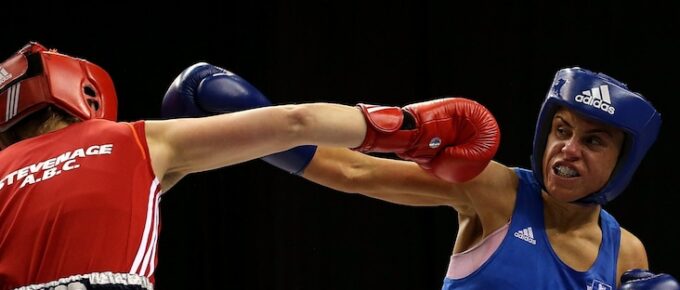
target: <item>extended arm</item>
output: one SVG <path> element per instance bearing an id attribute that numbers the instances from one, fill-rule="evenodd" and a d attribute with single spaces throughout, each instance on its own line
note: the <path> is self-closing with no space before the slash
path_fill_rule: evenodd
<path id="1" fill-rule="evenodd" d="M 362 104 L 358 105 L 367 124 L 366 136 L 360 145 L 347 147 L 363 152 L 394 152 L 402 158 L 416 162 L 378 158 L 347 149 L 331 148 L 320 148 L 316 150 L 291 150 L 269 156 L 278 160 L 272 164 L 289 172 L 304 173 L 304 177 L 320 184 L 342 191 L 359 193 L 396 203 L 415 205 L 460 205 L 470 204 L 462 193 L 466 191 L 461 182 L 468 181 L 484 170 L 498 148 L 499 132 L 494 119 L 484 107 L 474 101 L 462 98 L 447 98 L 407 106 L 403 108 L 368 105 Z M 188 68 L 179 75 L 166 94 L 163 104 L 163 115 L 167 117 L 208 115 L 270 105 L 269 101 L 255 88 L 237 75 L 220 68 L 204 63 L 199 63 Z M 485 184 L 482 182 L 466 182 L 470 185 Z M 481 174 L 488 177 L 493 174 Z"/>
<path id="2" fill-rule="evenodd" d="M 365 124 L 362 114 L 354 107 L 333 104 L 317 103 L 313 104 L 292 105 L 269 107 L 199 118 L 185 118 L 161 121 L 150 121 L 146 123 L 146 135 L 154 171 L 166 190 L 186 174 L 203 171 L 239 163 L 288 149 L 297 145 L 310 144 L 349 147 L 358 146 L 363 140 L 365 133 Z"/>

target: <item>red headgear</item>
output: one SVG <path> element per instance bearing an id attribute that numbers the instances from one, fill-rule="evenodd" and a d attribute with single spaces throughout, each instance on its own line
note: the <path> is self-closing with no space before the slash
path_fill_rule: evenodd
<path id="1" fill-rule="evenodd" d="M 112 79 L 104 69 L 83 59 L 71 57 L 46 48 L 38 43 L 30 42 L 12 56 L 0 64 L 0 132 L 3 132 L 30 114 L 51 104 L 82 120 L 97 118 L 116 120 L 117 110 L 117 99 Z"/>

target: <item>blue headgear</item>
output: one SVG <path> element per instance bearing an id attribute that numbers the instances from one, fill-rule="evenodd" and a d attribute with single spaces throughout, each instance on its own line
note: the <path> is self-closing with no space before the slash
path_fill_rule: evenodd
<path id="1" fill-rule="evenodd" d="M 605 204 L 621 194 L 630 181 L 636 169 L 646 153 L 655 141 L 661 125 L 661 117 L 652 104 L 643 98 L 640 94 L 630 91 L 626 85 L 602 73 L 597 73 L 577 67 L 559 70 L 556 74 L 550 90 L 542 106 L 537 122 L 533 144 L 532 166 L 535 177 L 544 189 L 545 187 L 542 170 L 543 156 L 554 113 L 561 107 L 565 107 L 587 117 L 620 129 L 625 133 L 624 145 L 616 166 L 607 184 L 597 192 L 591 194 L 578 201 L 589 203 Z"/>

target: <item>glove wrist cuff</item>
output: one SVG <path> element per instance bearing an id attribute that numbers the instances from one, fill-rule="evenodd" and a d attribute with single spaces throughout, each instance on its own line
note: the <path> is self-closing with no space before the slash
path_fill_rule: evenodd
<path id="1" fill-rule="evenodd" d="M 363 114 L 366 121 L 367 129 L 366 135 L 361 145 L 351 149 L 362 152 L 392 152 L 397 153 L 406 151 L 417 133 L 417 130 L 403 130 L 402 128 L 405 124 L 409 127 L 415 127 L 415 119 L 410 115 L 412 122 L 405 117 L 408 113 L 397 107 L 360 104 L 356 104 Z"/>

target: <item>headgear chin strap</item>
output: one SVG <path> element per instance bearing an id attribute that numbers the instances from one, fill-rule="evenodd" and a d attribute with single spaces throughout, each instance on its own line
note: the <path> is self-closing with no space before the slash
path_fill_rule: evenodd
<path id="1" fill-rule="evenodd" d="M 30 42 L 20 50 L 0 64 L 0 132 L 3 132 L 30 114 L 52 104 L 69 114 L 82 120 L 97 118 L 116 120 L 117 110 L 117 99 L 112 79 L 107 72 L 100 67 L 83 59 L 71 57 L 46 48 L 38 43 Z"/>
<path id="2" fill-rule="evenodd" d="M 577 67 L 563 69 L 557 72 L 549 92 L 542 106 L 537 122 L 533 144 L 532 165 L 535 177 L 544 189 L 545 188 L 542 167 L 544 153 L 548 135 L 550 133 L 553 115 L 561 107 L 565 107 L 587 117 L 620 129 L 625 133 L 624 145 L 616 166 L 608 182 L 598 191 L 583 198 L 578 202 L 604 204 L 612 200 L 621 194 L 630 181 L 635 171 L 648 150 L 656 140 L 661 124 L 661 117 L 652 104 L 643 98 L 640 94 L 630 91 L 626 85 L 606 75 Z"/>

